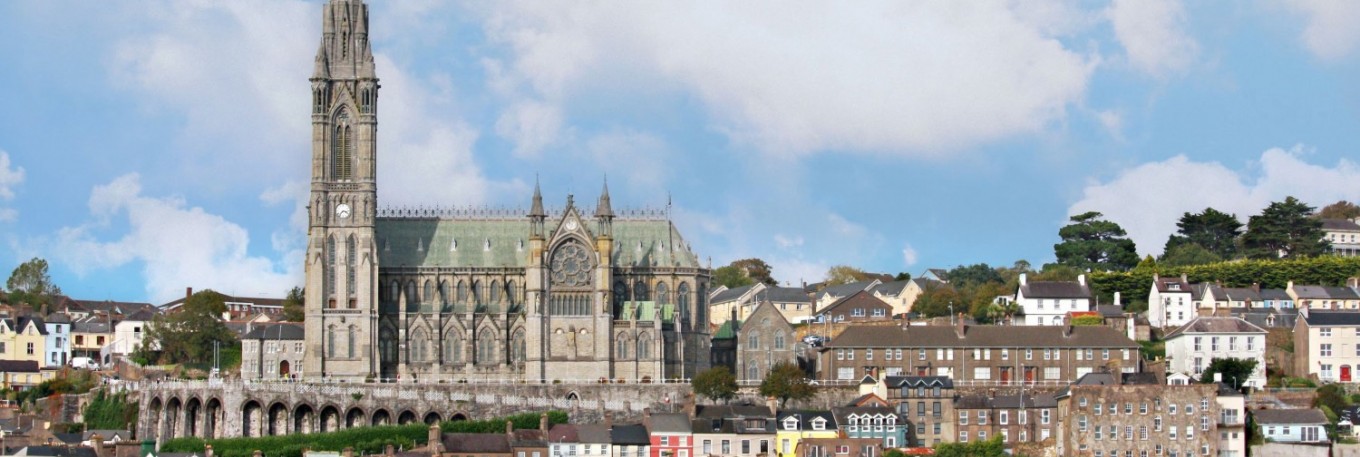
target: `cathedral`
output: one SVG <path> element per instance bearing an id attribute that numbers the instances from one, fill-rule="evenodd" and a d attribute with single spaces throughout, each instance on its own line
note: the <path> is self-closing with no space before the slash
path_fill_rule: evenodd
<path id="1" fill-rule="evenodd" d="M 593 209 L 580 206 L 568 195 L 562 210 L 546 211 L 537 183 L 528 213 L 481 210 L 381 209 L 376 185 L 379 88 L 368 33 L 368 7 L 361 0 L 330 0 L 323 9 L 323 31 L 311 80 L 312 160 L 305 276 L 306 353 L 301 376 L 346 382 L 504 380 L 536 382 L 619 380 L 641 382 L 688 378 L 708 367 L 709 336 L 706 298 L 711 278 L 664 211 L 614 212 L 606 183 Z"/>

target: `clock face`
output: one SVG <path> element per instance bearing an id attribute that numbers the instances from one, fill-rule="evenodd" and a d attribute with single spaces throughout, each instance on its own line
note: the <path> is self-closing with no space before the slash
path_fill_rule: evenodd
<path id="1" fill-rule="evenodd" d="M 349 205 L 343 203 L 336 206 L 336 213 L 339 218 L 343 219 L 347 219 L 350 215 L 351 211 Z"/>
<path id="2" fill-rule="evenodd" d="M 577 222 L 575 219 L 570 219 L 566 221 L 564 225 L 567 230 L 574 230 L 578 227 Z"/>

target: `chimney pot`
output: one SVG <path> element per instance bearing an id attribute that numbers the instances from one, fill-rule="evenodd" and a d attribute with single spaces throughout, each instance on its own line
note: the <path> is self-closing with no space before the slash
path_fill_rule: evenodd
<path id="1" fill-rule="evenodd" d="M 253 451 L 253 457 L 262 457 L 263 455 L 262 451 L 257 449 Z"/>
<path id="2" fill-rule="evenodd" d="M 549 418 L 547 413 L 540 414 L 539 427 L 540 431 L 546 434 L 549 429 Z"/>

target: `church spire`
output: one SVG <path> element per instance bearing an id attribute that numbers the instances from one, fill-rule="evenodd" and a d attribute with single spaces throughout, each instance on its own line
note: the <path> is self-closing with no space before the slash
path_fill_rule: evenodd
<path id="1" fill-rule="evenodd" d="M 546 216 L 543 205 L 539 183 L 537 177 L 536 178 L 534 192 L 532 199 L 532 204 L 529 216 L 530 218 L 539 217 L 544 217 Z"/>
<path id="2" fill-rule="evenodd" d="M 595 216 L 598 218 L 613 218 L 614 214 L 611 207 L 610 199 L 607 182 L 607 177 L 605 177 L 602 193 L 599 199 Z"/>

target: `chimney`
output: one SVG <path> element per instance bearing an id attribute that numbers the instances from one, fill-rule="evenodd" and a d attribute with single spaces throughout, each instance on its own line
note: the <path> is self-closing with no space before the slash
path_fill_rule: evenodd
<path id="1" fill-rule="evenodd" d="M 428 441 L 427 445 L 434 453 L 442 452 L 442 434 L 438 424 L 434 424 L 429 427 L 428 432 L 427 441 Z"/>
<path id="2" fill-rule="evenodd" d="M 1027 273 L 1021 273 L 1019 276 L 1019 284 L 1022 286 L 1027 284 Z"/>
<path id="3" fill-rule="evenodd" d="M 1183 272 L 1180 278 L 1182 284 L 1188 288 L 1189 284 L 1188 277 L 1188 275 L 1184 273 Z"/>
<path id="4" fill-rule="evenodd" d="M 354 457 L 354 452 L 352 447 L 345 447 L 342 452 L 342 457 Z"/>
<path id="5" fill-rule="evenodd" d="M 262 451 L 257 449 L 253 451 L 253 457 L 263 457 Z"/>
<path id="6" fill-rule="evenodd" d="M 546 434 L 549 430 L 549 418 L 547 413 L 541 413 L 539 420 L 539 429 L 544 435 L 546 437 Z"/>
<path id="7" fill-rule="evenodd" d="M 955 320 L 955 331 L 957 338 L 961 339 L 965 337 L 966 331 L 966 325 L 964 321 L 964 314 L 960 312 Z"/>
<path id="8" fill-rule="evenodd" d="M 778 403 L 775 397 L 767 397 L 766 402 L 767 400 L 767 407 L 769 410 L 771 415 L 778 415 Z"/>
<path id="9" fill-rule="evenodd" d="M 394 445 L 390 444 L 387 444 L 384 449 L 384 453 L 383 455 L 390 457 L 395 455 L 395 449 Z M 257 456 L 255 457 L 259 457 L 261 456 Z"/>
<path id="10" fill-rule="evenodd" d="M 509 438 L 513 439 L 514 425 L 512 421 L 507 420 L 505 423 L 505 433 Z"/>
<path id="11" fill-rule="evenodd" d="M 613 413 L 607 410 L 604 415 L 604 423 L 606 430 L 612 430 L 613 422 Z"/>
<path id="12" fill-rule="evenodd" d="M 652 414 L 651 408 L 648 407 L 643 409 L 643 425 L 646 430 L 650 433 L 652 426 L 651 424 Z"/>
<path id="13" fill-rule="evenodd" d="M 1072 323 L 1070 314 L 1063 316 L 1062 329 L 1063 337 L 1070 337 L 1073 331 L 1074 327 Z"/>
<path id="14" fill-rule="evenodd" d="M 1113 295 L 1113 304 L 1118 307 L 1122 309 L 1123 305 L 1122 307 L 1121 292 L 1119 291 L 1115 291 Z"/>
<path id="15" fill-rule="evenodd" d="M 1347 286 L 1353 289 L 1360 288 L 1360 277 L 1351 277 L 1347 279 Z"/>
<path id="16" fill-rule="evenodd" d="M 1260 286 L 1259 282 L 1256 282 L 1252 284 L 1252 288 L 1255 292 L 1259 294 L 1260 292 Z"/>
<path id="17" fill-rule="evenodd" d="M 1077 278 L 1077 281 L 1080 285 L 1085 286 L 1087 285 L 1086 278 L 1085 274 L 1079 274 Z"/>
<path id="18" fill-rule="evenodd" d="M 214 453 L 213 448 L 211 444 L 205 444 L 204 456 L 207 457 L 214 457 Z"/>
<path id="19" fill-rule="evenodd" d="M 103 438 L 99 433 L 93 433 L 90 438 L 91 443 L 97 457 L 107 457 L 107 449 L 104 443 Z"/>

